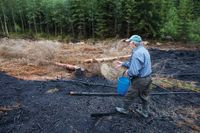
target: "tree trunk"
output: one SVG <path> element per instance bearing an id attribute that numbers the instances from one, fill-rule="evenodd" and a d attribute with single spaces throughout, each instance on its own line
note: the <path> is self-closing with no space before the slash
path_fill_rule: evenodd
<path id="1" fill-rule="evenodd" d="M 73 39 L 75 37 L 74 26 L 72 21 L 71 25 L 72 33 Z"/>
<path id="2" fill-rule="evenodd" d="M 92 3 L 92 36 L 93 40 L 95 37 L 95 33 L 94 20 L 94 11 L 93 13 L 94 9 L 94 5 Z"/>
<path id="3" fill-rule="evenodd" d="M 10 36 L 9 35 L 8 29 L 7 25 L 6 16 L 4 12 L 3 7 L 2 8 L 3 15 L 4 21 L 4 26 L 6 35 Z"/>
<path id="4" fill-rule="evenodd" d="M 39 14 L 39 21 L 40 33 L 44 32 L 43 31 L 42 28 L 41 17 Z"/>
<path id="5" fill-rule="evenodd" d="M 130 23 L 128 19 L 127 24 L 127 37 L 131 36 L 130 35 Z"/>
<path id="6" fill-rule="evenodd" d="M 57 28 L 56 24 L 54 24 L 55 36 L 57 35 Z"/>
<path id="7" fill-rule="evenodd" d="M 37 35 L 37 26 L 36 22 L 35 17 L 33 17 L 34 25 L 35 32 Z"/>
<path id="8" fill-rule="evenodd" d="M 115 19 L 115 27 L 114 25 L 115 28 L 114 30 L 115 32 L 116 37 L 118 33 L 118 27 L 117 23 L 118 23 L 116 16 Z"/>
<path id="9" fill-rule="evenodd" d="M 28 22 L 29 30 L 30 33 L 31 31 L 31 26 L 30 22 Z"/>
<path id="10" fill-rule="evenodd" d="M 62 35 L 63 34 L 63 30 L 61 25 L 60 30 L 60 34 Z"/>
<path id="11" fill-rule="evenodd" d="M 92 20 L 92 37 L 93 39 L 95 38 L 95 28 L 94 28 L 94 21 Z M 92 18 L 93 19 L 93 18 Z"/>
<path id="12" fill-rule="evenodd" d="M 21 11 L 19 11 L 20 19 L 21 20 L 22 32 L 24 33 L 25 28 L 24 23 L 22 16 Z"/>
<path id="13" fill-rule="evenodd" d="M 1 26 L 3 34 L 5 34 L 5 32 L 3 24 L 1 17 L 0 18 Z"/>
<path id="14" fill-rule="evenodd" d="M 84 38 L 86 38 L 86 32 L 87 34 L 86 27 L 86 22 L 84 22 Z"/>
<path id="15" fill-rule="evenodd" d="M 16 26 L 16 22 L 14 17 L 13 8 L 12 9 L 12 16 L 14 27 L 14 31 L 17 32 Z"/>
<path id="16" fill-rule="evenodd" d="M 47 34 L 49 34 L 49 26 L 47 21 L 46 30 Z"/>

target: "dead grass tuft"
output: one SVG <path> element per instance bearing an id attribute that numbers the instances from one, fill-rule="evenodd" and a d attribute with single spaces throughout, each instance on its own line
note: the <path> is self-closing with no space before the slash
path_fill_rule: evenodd
<path id="1" fill-rule="evenodd" d="M 194 133 L 195 132 L 200 132 L 200 126 L 196 125 L 194 122 L 194 120 L 190 119 L 186 119 L 188 120 L 179 121 L 177 122 L 177 126 L 180 127 L 188 127 L 192 129 Z"/>
<path id="2" fill-rule="evenodd" d="M 27 49 L 26 53 L 27 57 L 25 61 L 28 63 L 26 64 L 37 65 L 42 65 L 49 64 L 49 62 L 51 62 L 56 56 L 57 50 L 58 52 L 58 48 L 55 46 L 43 43 L 43 44 L 38 43 L 34 45 L 32 45 L 28 48 L 30 49 Z"/>
<path id="3" fill-rule="evenodd" d="M 0 111 L 3 112 L 12 111 L 10 110 L 18 109 L 19 108 L 21 104 L 20 103 L 16 103 L 15 105 L 1 106 L 0 107 Z"/>
<path id="4" fill-rule="evenodd" d="M 46 41 L 30 42 L 27 40 L 15 40 L 11 39 L 7 40 L 5 39 L 1 39 L 2 43 L 0 45 L 0 56 L 5 60 L 15 60 L 17 59 L 19 63 L 21 63 L 25 65 L 34 65 L 38 66 L 39 65 L 43 65 L 47 64 L 53 60 L 56 56 L 60 48 L 60 44 L 56 42 L 48 41 Z"/>
<path id="5" fill-rule="evenodd" d="M 47 95 L 49 93 L 54 93 L 60 90 L 56 88 L 52 88 L 54 89 L 48 89 L 50 90 L 46 91 Z"/>
<path id="6" fill-rule="evenodd" d="M 196 82 L 187 81 L 183 81 L 171 78 L 165 78 L 161 77 L 163 78 L 156 76 L 158 77 L 154 77 L 153 80 L 154 83 L 161 86 L 162 87 L 167 88 L 171 88 L 171 89 L 175 88 L 179 88 L 183 89 L 188 90 L 199 92 L 200 88 L 199 89 L 196 85 Z"/>

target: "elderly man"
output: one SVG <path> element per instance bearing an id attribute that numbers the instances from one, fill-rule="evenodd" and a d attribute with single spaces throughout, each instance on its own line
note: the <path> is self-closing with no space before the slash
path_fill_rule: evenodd
<path id="1" fill-rule="evenodd" d="M 131 81 L 131 87 L 129 87 L 128 91 L 125 96 L 124 99 L 124 104 L 123 108 L 119 107 L 116 107 L 116 110 L 121 113 L 128 114 L 130 113 L 130 109 L 129 107 L 132 103 L 135 98 L 138 97 L 142 100 L 142 107 L 140 108 L 136 108 L 136 110 L 134 110 L 143 116 L 143 117 L 147 118 L 149 113 L 148 101 L 148 96 L 150 88 L 150 85 L 152 81 L 151 78 L 151 71 L 152 73 L 151 64 L 151 60 L 150 55 L 147 49 L 143 46 L 141 37 L 137 35 L 133 35 L 128 39 L 125 41 L 129 43 L 129 44 L 132 49 L 132 54 L 129 60 L 125 62 L 123 62 L 117 61 L 116 66 L 116 68 L 121 67 L 126 67 L 127 69 L 125 73 L 130 79 Z"/>

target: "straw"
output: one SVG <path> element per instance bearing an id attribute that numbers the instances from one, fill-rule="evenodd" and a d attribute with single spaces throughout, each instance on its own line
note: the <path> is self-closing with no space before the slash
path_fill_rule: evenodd
<path id="1" fill-rule="evenodd" d="M 121 67 L 118 69 L 115 68 L 113 64 L 106 63 L 108 64 L 104 63 L 103 63 L 100 68 L 101 69 L 101 73 L 105 78 L 109 80 L 113 80 L 116 81 L 119 76 L 121 76 L 126 69 L 122 67 Z"/>

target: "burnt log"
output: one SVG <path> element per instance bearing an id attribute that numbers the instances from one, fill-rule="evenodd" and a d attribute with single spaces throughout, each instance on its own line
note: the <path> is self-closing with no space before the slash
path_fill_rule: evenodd
<path id="1" fill-rule="evenodd" d="M 94 92 L 82 92 L 70 91 L 69 93 L 70 95 L 79 96 L 123 96 L 123 95 L 116 93 L 108 93 Z M 156 95 L 167 95 L 176 94 L 174 95 L 181 94 L 200 94 L 200 92 L 183 92 L 179 91 L 181 92 L 161 92 L 151 93 L 149 94 L 153 96 Z"/>

